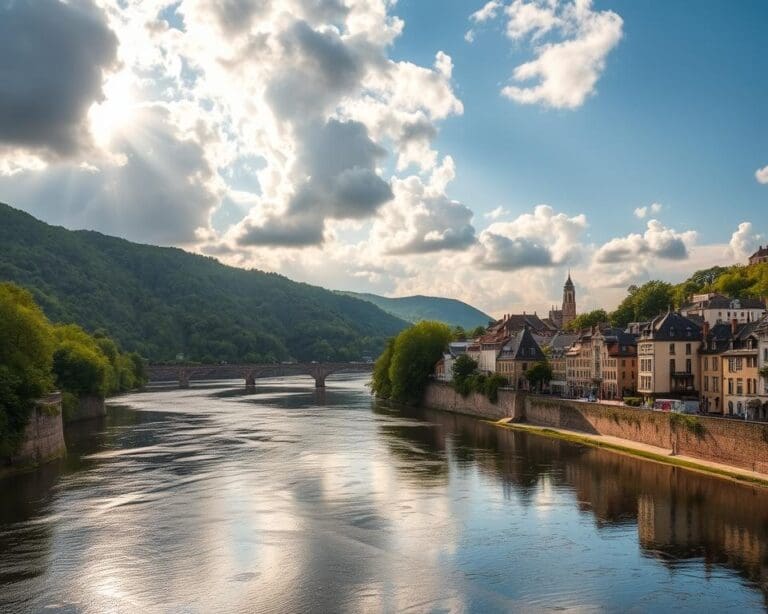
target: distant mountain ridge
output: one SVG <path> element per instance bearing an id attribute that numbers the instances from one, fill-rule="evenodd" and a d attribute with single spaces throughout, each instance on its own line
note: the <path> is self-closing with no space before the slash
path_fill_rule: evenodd
<path id="1" fill-rule="evenodd" d="M 177 249 L 143 245 L 89 231 L 73 231 L 43 223 L 26 213 L 0 203 L 0 281 L 12 281 L 31 290 L 48 317 L 57 322 L 75 322 L 90 331 L 103 328 L 127 350 L 136 351 L 153 361 L 173 360 L 180 353 L 188 360 L 207 362 L 219 361 L 332 360 L 346 361 L 378 356 L 387 339 L 407 326 L 406 322 L 365 301 L 287 279 L 281 275 L 226 266 L 216 260 Z"/>
<path id="2" fill-rule="evenodd" d="M 344 294 L 373 303 L 381 309 L 399 318 L 413 323 L 423 320 L 438 320 L 454 326 L 461 326 L 468 330 L 479 326 L 487 326 L 489 321 L 494 320 L 491 316 L 468 304 L 456 299 L 418 295 L 412 296 L 392 298 L 366 293 L 343 292 Z"/>

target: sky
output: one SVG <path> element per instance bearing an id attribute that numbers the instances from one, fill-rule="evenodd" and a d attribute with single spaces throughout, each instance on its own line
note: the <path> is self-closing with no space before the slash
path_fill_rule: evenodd
<path id="1" fill-rule="evenodd" d="M 235 266 L 273 271 L 324 287 L 399 296 L 422 294 L 460 298 L 494 315 L 525 310 L 543 313 L 559 302 L 569 269 L 576 285 L 579 310 L 615 307 L 629 286 L 655 278 L 678 282 L 700 268 L 744 262 L 757 246 L 768 242 L 768 80 L 763 77 L 768 48 L 768 3 L 761 0 L 688 2 L 565 0 L 185 0 L 0 0 L 0 200 L 56 225 L 96 230 L 143 243 L 179 246 Z"/>

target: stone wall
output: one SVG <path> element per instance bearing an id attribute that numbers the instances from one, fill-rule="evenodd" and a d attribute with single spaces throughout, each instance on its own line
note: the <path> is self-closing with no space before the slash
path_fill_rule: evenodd
<path id="1" fill-rule="evenodd" d="M 558 428 L 591 434 L 612 436 L 676 451 L 680 454 L 743 468 L 768 474 L 768 425 L 706 417 L 677 415 L 619 406 L 572 401 L 550 397 L 529 395 L 509 390 L 499 390 L 499 403 L 493 404 L 482 395 L 474 394 L 463 397 L 446 384 L 430 383 L 424 402 L 425 406 L 492 419 L 510 417 L 517 421 L 524 421 L 534 425 Z"/>
<path id="2" fill-rule="evenodd" d="M 496 420 L 508 417 L 519 420 L 519 415 L 522 405 L 523 395 L 518 396 L 514 391 L 501 388 L 498 392 L 499 397 L 497 403 L 493 403 L 484 395 L 477 393 L 471 393 L 465 397 L 456 392 L 450 384 L 439 382 L 431 382 L 427 388 L 423 403 L 428 407 L 490 419 Z"/>
<path id="3" fill-rule="evenodd" d="M 65 419 L 66 423 L 82 420 L 106 416 L 106 407 L 104 398 L 96 395 L 80 395 L 73 407 L 66 412 Z"/>
<path id="4" fill-rule="evenodd" d="M 23 467 L 43 463 L 66 455 L 66 447 L 64 439 L 61 400 L 61 393 L 56 393 L 38 401 L 31 413 L 26 427 L 23 441 L 16 454 L 11 459 L 5 459 L 6 465 Z"/>

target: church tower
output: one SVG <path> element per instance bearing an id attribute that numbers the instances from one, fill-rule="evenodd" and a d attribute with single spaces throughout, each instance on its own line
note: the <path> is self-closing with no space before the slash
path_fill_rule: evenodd
<path id="1" fill-rule="evenodd" d="M 575 288 L 569 272 L 568 277 L 564 285 L 562 311 L 562 327 L 564 327 L 576 318 L 576 309 Z"/>

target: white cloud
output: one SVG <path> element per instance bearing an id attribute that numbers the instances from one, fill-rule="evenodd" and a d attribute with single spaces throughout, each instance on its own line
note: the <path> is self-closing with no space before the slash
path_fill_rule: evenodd
<path id="1" fill-rule="evenodd" d="M 502 3 L 496 0 L 490 0 L 481 8 L 473 13 L 470 17 L 471 20 L 477 23 L 481 23 L 495 18 L 499 9 L 502 7 Z"/>
<path id="2" fill-rule="evenodd" d="M 557 108 L 577 108 L 595 91 L 597 82 L 605 68 L 606 58 L 622 38 L 623 21 L 619 15 L 609 10 L 593 10 L 591 0 L 513 0 L 504 10 L 507 37 L 519 44 L 527 40 L 533 45 L 534 59 L 519 65 L 513 70 L 512 82 L 501 90 L 502 95 L 520 104 L 540 104 Z M 471 17 L 473 22 L 479 23 L 496 18 L 499 6 L 486 6 Z M 471 30 L 468 34 L 473 41 L 475 33 Z M 476 18 L 479 12 L 484 19 Z"/>
<path id="3" fill-rule="evenodd" d="M 757 181 L 762 184 L 768 184 L 768 166 L 759 169 L 755 172 L 755 176 Z"/>
<path id="4" fill-rule="evenodd" d="M 497 220 L 509 214 L 510 212 L 502 206 L 499 206 L 491 211 L 482 215 L 487 219 L 489 219 L 493 221 Z"/>
<path id="5" fill-rule="evenodd" d="M 753 230 L 753 226 L 751 222 L 742 222 L 731 236 L 726 253 L 735 261 L 740 262 L 746 261 L 755 251 L 764 237 Z"/>
<path id="6" fill-rule="evenodd" d="M 634 214 L 637 218 L 642 219 L 649 215 L 654 215 L 660 213 L 663 208 L 662 204 L 656 203 L 652 203 L 651 205 L 639 207 L 634 210 Z"/>
<path id="7" fill-rule="evenodd" d="M 586 216 L 580 215 L 569 217 L 563 213 L 556 213 L 553 208 L 547 205 L 539 205 L 534 208 L 533 213 L 526 213 L 509 222 L 494 222 L 481 233 L 474 257 L 475 263 L 482 268 L 496 270 L 514 270 L 531 267 L 547 267 L 578 260 L 582 249 L 581 238 L 587 226 Z"/>
<path id="8" fill-rule="evenodd" d="M 691 230 L 680 233 L 665 226 L 657 220 L 648 220 L 646 231 L 642 234 L 632 233 L 626 236 L 612 239 L 600 247 L 595 254 L 595 260 L 600 263 L 636 262 L 643 261 L 649 258 L 658 258 L 670 260 L 683 260 L 689 257 L 689 247 L 695 243 L 697 233 Z"/>

